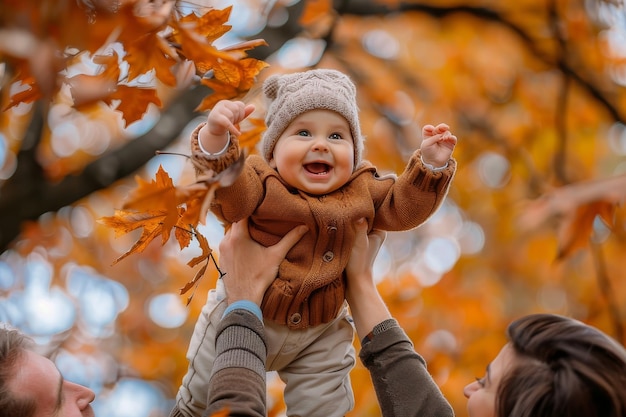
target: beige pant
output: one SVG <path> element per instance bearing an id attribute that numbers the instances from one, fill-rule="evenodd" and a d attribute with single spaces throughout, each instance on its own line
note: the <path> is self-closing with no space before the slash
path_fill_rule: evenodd
<path id="1" fill-rule="evenodd" d="M 353 346 L 353 328 L 349 317 L 346 303 L 335 320 L 329 323 L 302 330 L 290 330 L 285 326 L 266 321 L 265 326 L 268 344 L 267 369 L 276 371 L 285 384 L 284 398 L 287 408 L 287 415 L 291 417 L 342 417 L 354 407 L 354 400 L 350 382 L 349 374 L 355 363 L 355 352 Z M 200 417 L 206 406 L 208 382 L 215 357 L 215 331 L 226 307 L 224 291 L 222 281 L 218 280 L 216 288 L 210 292 L 196 324 L 187 353 L 189 363 L 188 372 L 184 377 L 176 399 L 178 407 L 186 417 Z"/>

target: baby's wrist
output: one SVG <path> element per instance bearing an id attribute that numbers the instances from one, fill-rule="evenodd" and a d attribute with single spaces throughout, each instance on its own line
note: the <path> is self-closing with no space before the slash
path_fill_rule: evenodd
<path id="1" fill-rule="evenodd" d="M 203 131 L 200 131 L 198 137 L 198 145 L 201 151 L 205 154 L 209 156 L 219 156 L 225 153 L 229 147 L 231 143 L 231 138 L 229 130 L 226 132 L 227 136 L 226 142 L 223 148 L 216 152 L 209 152 L 203 145 L 202 139 L 212 135 L 207 131 L 202 135 Z M 206 125 L 201 129 L 208 129 Z"/>
<path id="2" fill-rule="evenodd" d="M 420 155 L 420 158 L 423 165 L 430 170 L 434 172 L 438 172 L 444 170 L 448 167 L 449 162 L 449 158 L 445 163 L 444 165 L 438 166 L 428 163 L 424 160 L 423 155 Z"/>

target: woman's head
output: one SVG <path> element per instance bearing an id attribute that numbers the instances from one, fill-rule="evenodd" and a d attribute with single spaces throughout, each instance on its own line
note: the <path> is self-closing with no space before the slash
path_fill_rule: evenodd
<path id="1" fill-rule="evenodd" d="M 508 343 L 488 368 L 486 377 L 466 387 L 465 393 L 468 398 L 468 411 L 471 417 L 485 416 L 512 417 L 626 417 L 626 350 L 612 339 L 597 329 L 570 318 L 548 314 L 534 314 L 516 320 L 507 328 Z"/>

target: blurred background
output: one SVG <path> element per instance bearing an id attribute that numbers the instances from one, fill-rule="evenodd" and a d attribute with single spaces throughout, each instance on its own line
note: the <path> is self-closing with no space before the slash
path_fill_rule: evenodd
<path id="1" fill-rule="evenodd" d="M 462 388 L 480 375 L 505 342 L 504 331 L 510 320 L 533 311 L 565 314 L 597 326 L 623 344 L 626 312 L 626 215 L 626 10 L 622 0 L 520 0 L 513 2 L 482 0 L 401 1 L 397 0 L 262 0 L 212 1 L 2 0 L 0 8 L 0 80 L 2 107 L 0 121 L 0 320 L 31 334 L 42 351 L 52 356 L 67 379 L 90 386 L 97 394 L 96 414 L 109 417 L 167 416 L 187 365 L 185 353 L 196 318 L 219 273 L 210 261 L 204 275 L 183 295 L 179 289 L 192 281 L 201 267 L 186 264 L 207 251 L 194 239 L 185 246 L 173 235 L 146 241 L 143 228 L 121 230 L 101 221 L 123 208 L 140 184 L 151 184 L 161 166 L 177 188 L 195 183 L 193 168 L 188 160 L 190 133 L 218 98 L 237 98 L 258 104 L 253 118 L 263 119 L 260 85 L 268 75 L 317 67 L 336 68 L 348 74 L 357 84 L 362 127 L 367 138 L 365 156 L 384 172 L 401 172 L 410 154 L 420 146 L 422 125 L 447 123 L 460 140 L 454 152 L 459 167 L 445 204 L 426 224 L 410 232 L 390 233 L 375 265 L 379 288 L 392 311 L 429 364 L 430 371 L 460 417 L 466 414 Z M 379 412 L 369 377 L 359 362 L 352 375 L 356 399 L 355 416 L 377 416 Z M 197 224 L 197 232 L 206 238 L 218 264 L 222 227 L 211 216 Z M 272 416 L 283 416 L 280 380 L 270 374 L 269 402 Z M 241 126 L 249 132 L 250 153 L 259 137 L 258 124 Z"/>

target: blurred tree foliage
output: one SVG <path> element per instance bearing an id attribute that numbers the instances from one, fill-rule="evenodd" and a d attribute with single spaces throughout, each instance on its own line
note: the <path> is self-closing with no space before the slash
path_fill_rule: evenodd
<path id="1" fill-rule="evenodd" d="M 626 193 L 626 35 L 624 2 L 617 0 L 424 1 L 358 0 L 247 1 L 246 5 L 268 21 L 249 43 L 219 49 L 213 44 L 231 29 L 210 2 L 137 1 L 3 1 L 0 17 L 3 159 L 0 170 L 0 260 L 16 269 L 34 253 L 46 259 L 53 267 L 53 283 L 62 287 L 69 265 L 80 265 L 122 283 L 131 294 L 130 304 L 115 322 L 115 334 L 104 341 L 76 337 L 82 330 L 76 325 L 60 343 L 74 351 L 107 349 L 142 378 L 159 381 L 168 396 L 173 396 L 186 369 L 185 350 L 197 315 L 217 275 L 210 267 L 208 279 L 199 282 L 184 325 L 175 329 L 161 329 L 147 315 L 145 303 L 153 294 L 178 291 L 196 272 L 184 264 L 197 254 L 197 248 L 180 249 L 174 241 L 149 243 L 141 252 L 111 266 L 142 235 L 133 233 L 118 238 L 97 219 L 114 214 L 136 187 L 134 174 L 148 182 L 156 173 L 155 164 L 165 164 L 180 185 L 194 183 L 193 171 L 183 156 L 155 155 L 155 150 L 188 154 L 188 132 L 218 97 L 237 97 L 258 102 L 260 81 L 271 73 L 330 66 L 348 73 L 357 82 L 367 158 L 383 170 L 398 172 L 419 143 L 422 124 L 447 122 L 460 140 L 454 154 L 460 166 L 445 208 L 436 219 L 413 232 L 390 235 L 386 244 L 391 262 L 379 287 L 392 310 L 429 363 L 429 368 L 460 416 L 466 415 L 462 387 L 481 374 L 504 342 L 504 329 L 511 319 L 530 312 L 546 311 L 570 315 L 599 327 L 624 344 L 626 224 L 623 204 Z M 452 265 L 425 278 L 414 259 L 428 255 L 427 243 L 444 238 L 458 246 Z M 357 400 L 354 416 L 378 415 L 376 401 L 367 375 L 359 365 L 352 376 Z M 25 285 L 19 281 L 0 290 L 4 297 Z M 190 6 L 197 7 L 201 19 L 188 16 Z M 219 237 L 205 232 L 212 247 Z M 272 414 L 280 413 L 281 401 L 276 401 Z M 296 62 L 294 49 L 307 59 Z M 271 391 L 279 399 L 279 385 Z M 58 127 L 72 125 L 70 133 Z"/>

